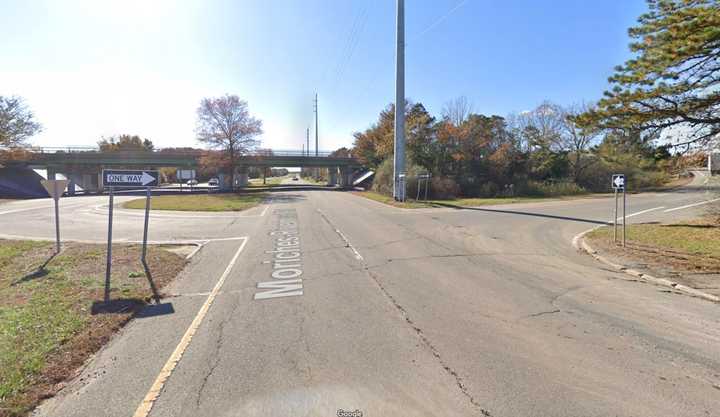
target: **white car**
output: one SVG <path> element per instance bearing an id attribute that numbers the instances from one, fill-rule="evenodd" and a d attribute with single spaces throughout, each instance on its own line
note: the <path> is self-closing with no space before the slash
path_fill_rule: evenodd
<path id="1" fill-rule="evenodd" d="M 219 179 L 217 178 L 210 178 L 208 182 L 208 186 L 211 186 L 215 187 L 219 186 Z"/>
<path id="2" fill-rule="evenodd" d="M 198 185 L 198 181 L 194 179 L 190 179 L 192 180 L 188 180 L 186 184 L 190 186 L 194 186 Z"/>

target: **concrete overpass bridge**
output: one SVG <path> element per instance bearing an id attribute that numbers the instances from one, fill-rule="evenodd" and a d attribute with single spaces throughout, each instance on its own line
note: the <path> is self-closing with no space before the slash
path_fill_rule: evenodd
<path id="1" fill-rule="evenodd" d="M 68 193 L 74 194 L 76 185 L 87 191 L 102 191 L 101 173 L 103 169 L 155 169 L 163 167 L 172 167 L 190 169 L 198 167 L 202 158 L 206 151 L 196 150 L 182 151 L 178 150 L 130 151 L 101 151 L 97 148 L 83 147 L 47 147 L 45 148 L 30 148 L 23 158 L 13 161 L 12 165 L 38 169 L 46 169 L 49 180 L 55 178 L 57 174 L 63 174 L 69 181 Z M 353 174 L 362 166 L 356 158 L 331 156 L 330 152 L 307 153 L 302 151 L 272 150 L 261 150 L 244 154 L 237 159 L 234 167 L 239 186 L 247 185 L 249 167 L 300 167 L 327 168 L 329 172 L 329 185 L 350 186 Z"/>

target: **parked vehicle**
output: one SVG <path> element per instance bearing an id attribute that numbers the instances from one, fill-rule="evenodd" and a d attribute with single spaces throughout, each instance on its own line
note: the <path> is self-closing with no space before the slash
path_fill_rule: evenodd
<path id="1" fill-rule="evenodd" d="M 211 186 L 215 187 L 219 186 L 219 179 L 217 178 L 211 178 L 210 180 L 209 178 L 208 185 Z"/>
<path id="2" fill-rule="evenodd" d="M 195 179 L 190 179 L 192 180 L 188 180 L 186 184 L 190 186 L 194 186 L 198 185 L 198 181 Z"/>

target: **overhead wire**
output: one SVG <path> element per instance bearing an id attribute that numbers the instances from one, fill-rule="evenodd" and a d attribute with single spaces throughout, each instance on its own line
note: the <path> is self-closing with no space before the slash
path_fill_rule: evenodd
<path id="1" fill-rule="evenodd" d="M 415 41 L 436 27 L 450 16 L 461 7 L 466 4 L 468 0 L 462 0 L 459 2 L 446 13 L 434 21 L 410 40 L 410 42 L 406 42 L 405 47 L 410 43 Z"/>

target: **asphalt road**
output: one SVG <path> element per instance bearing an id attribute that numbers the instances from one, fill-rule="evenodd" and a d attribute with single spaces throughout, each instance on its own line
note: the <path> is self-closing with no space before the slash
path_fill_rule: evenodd
<path id="1" fill-rule="evenodd" d="M 611 219 L 611 197 L 462 209 L 396 209 L 343 192 L 299 190 L 274 193 L 268 203 L 243 214 L 154 213 L 151 222 L 151 240 L 202 240 L 205 244 L 170 290 L 174 313 L 136 319 L 90 362 L 77 379 L 35 413 L 44 416 L 334 416 L 358 410 L 365 416 L 711 416 L 720 414 L 720 312 L 717 304 L 634 281 L 573 250 L 572 237 Z M 700 177 L 693 186 L 671 192 L 629 195 L 630 221 L 664 221 L 696 215 L 707 205 L 692 205 L 717 198 Z M 105 241 L 107 196 L 62 199 L 63 237 L 70 239 Z M 0 204 L 1 236 L 53 237 L 50 200 Z M 120 242 L 140 239 L 143 219 L 134 211 L 115 209 L 115 234 Z"/>

